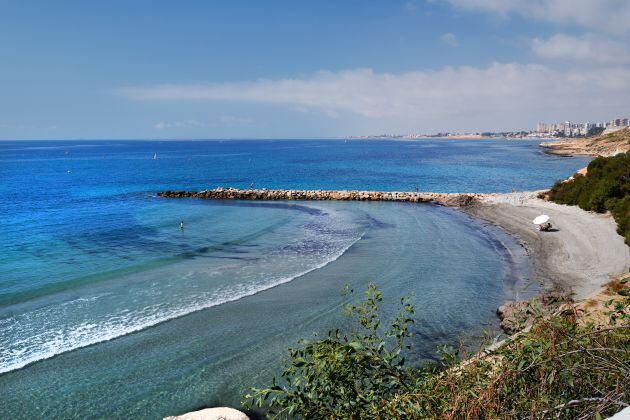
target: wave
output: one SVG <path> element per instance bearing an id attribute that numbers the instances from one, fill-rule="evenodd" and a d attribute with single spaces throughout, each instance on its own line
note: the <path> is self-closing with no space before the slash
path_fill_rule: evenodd
<path id="1" fill-rule="evenodd" d="M 288 219 L 284 218 L 275 223 L 243 236 L 214 245 L 206 246 L 180 253 L 170 257 L 148 261 L 128 267 L 120 268 L 108 271 L 43 285 L 36 289 L 11 293 L 0 293 L 0 309 L 9 305 L 17 304 L 90 284 L 112 279 L 127 275 L 155 269 L 172 264 L 179 261 L 186 260 L 213 252 L 224 250 L 232 246 L 239 245 L 257 238 L 276 229 L 285 224 Z M 5 287 L 13 285 L 16 281 L 3 281 Z"/>
<path id="2" fill-rule="evenodd" d="M 178 310 L 155 315 L 147 318 L 143 322 L 132 326 L 118 325 L 111 325 L 105 328 L 101 325 L 93 323 L 81 324 L 72 331 L 72 340 L 60 339 L 46 342 L 43 351 L 40 345 L 38 351 L 25 355 L 27 349 L 18 349 L 8 352 L 8 361 L 0 361 L 0 374 L 20 369 L 37 362 L 65 353 L 132 334 L 171 320 L 185 316 L 195 312 L 239 300 L 292 281 L 314 271 L 322 268 L 337 260 L 342 256 L 364 236 L 363 232 L 338 252 L 322 262 L 291 276 L 283 277 L 259 287 L 254 286 L 235 295 L 225 296 L 203 303 L 191 306 L 186 305 Z M 71 301 L 72 302 L 98 299 L 94 297 L 89 299 L 81 298 Z M 4 320 L 0 320 L 0 327 L 2 324 Z"/>

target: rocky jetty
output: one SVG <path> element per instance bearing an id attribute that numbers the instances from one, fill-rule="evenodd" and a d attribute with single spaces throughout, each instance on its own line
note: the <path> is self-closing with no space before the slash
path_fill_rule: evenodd
<path id="1" fill-rule="evenodd" d="M 353 190 L 349 191 L 341 190 L 284 190 L 252 189 L 217 188 L 212 190 L 194 191 L 166 191 L 158 193 L 158 196 L 168 198 L 226 199 L 241 200 L 326 200 L 349 201 L 389 201 L 418 203 L 427 202 L 432 202 L 440 205 L 460 207 L 476 204 L 484 194 L 463 193 L 390 192 L 368 191 Z"/>

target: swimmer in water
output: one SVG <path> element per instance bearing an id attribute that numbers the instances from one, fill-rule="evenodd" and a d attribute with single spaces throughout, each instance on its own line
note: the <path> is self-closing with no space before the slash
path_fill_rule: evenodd
<path id="1" fill-rule="evenodd" d="M 184 230 L 184 225 L 183 220 L 180 224 L 180 228 L 183 233 Z"/>

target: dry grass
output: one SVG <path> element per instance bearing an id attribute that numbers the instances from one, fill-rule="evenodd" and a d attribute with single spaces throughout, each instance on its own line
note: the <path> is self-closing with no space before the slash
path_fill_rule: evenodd
<path id="1" fill-rule="evenodd" d="M 630 288 L 630 284 L 629 281 L 630 277 L 623 276 L 614 279 L 608 283 L 606 284 L 607 290 L 611 290 L 613 294 L 617 294 L 620 290 L 628 288 Z"/>
<path id="2" fill-rule="evenodd" d="M 262 407 L 270 394 L 277 393 L 270 401 L 277 417 L 373 419 L 417 418 L 422 419 L 535 419 L 546 418 L 579 419 L 605 418 L 630 405 L 630 298 L 616 294 L 615 290 L 625 290 L 625 279 L 615 279 L 607 290 L 580 304 L 563 304 L 551 314 L 540 312 L 530 327 L 506 339 L 502 344 L 464 360 L 458 358 L 456 349 L 445 349 L 441 363 L 411 369 L 401 363 L 375 365 L 386 342 L 378 338 L 353 342 L 339 341 L 339 331 L 325 340 L 309 344 L 302 350 L 292 350 L 294 363 L 286 372 L 294 389 L 285 389 L 275 385 L 268 389 L 256 390 L 259 399 L 257 405 Z M 367 300 L 367 304 L 357 306 L 365 321 L 377 331 L 378 318 L 373 318 L 377 301 Z M 396 361 L 399 354 L 387 351 Z M 369 366 L 367 373 L 356 367 Z M 407 337 L 405 329 L 400 337 Z"/>
<path id="3" fill-rule="evenodd" d="M 627 318 L 620 318 L 616 325 L 610 325 L 612 301 L 622 305 L 627 313 L 628 299 L 607 289 L 593 298 L 578 305 L 566 306 L 555 315 L 539 318 L 529 330 L 513 337 L 491 354 L 467 360 L 439 374 L 428 378 L 416 393 L 398 396 L 386 403 L 383 418 L 430 418 L 453 419 L 506 418 L 590 418 L 612 414 L 627 406 L 630 398 L 627 392 L 630 387 L 630 324 Z M 619 290 L 624 287 L 623 279 L 616 279 L 609 285 Z"/>

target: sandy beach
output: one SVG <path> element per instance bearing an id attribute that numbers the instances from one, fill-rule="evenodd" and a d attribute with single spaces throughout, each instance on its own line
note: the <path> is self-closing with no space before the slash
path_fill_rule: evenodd
<path id="1" fill-rule="evenodd" d="M 602 287 L 615 276 L 628 272 L 630 265 L 630 249 L 616 231 L 616 224 L 611 216 L 588 212 L 574 206 L 559 205 L 536 198 L 536 193 L 514 193 L 512 194 L 491 194 L 483 196 L 480 204 L 465 208 L 466 213 L 487 221 L 516 236 L 531 256 L 536 270 L 535 277 L 546 285 L 552 285 L 564 291 L 573 293 L 574 300 L 584 299 L 600 291 Z M 549 232 L 538 232 L 531 221 L 540 214 L 550 215 L 554 230 Z"/>

